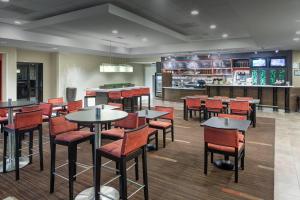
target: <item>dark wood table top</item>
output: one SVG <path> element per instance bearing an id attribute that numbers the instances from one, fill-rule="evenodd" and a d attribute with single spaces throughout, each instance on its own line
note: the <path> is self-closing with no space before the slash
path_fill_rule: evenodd
<path id="1" fill-rule="evenodd" d="M 225 129 L 236 129 L 240 131 L 246 132 L 249 127 L 251 123 L 251 121 L 247 120 L 242 120 L 228 119 L 216 117 L 213 117 L 209 119 L 200 125 L 205 126 L 216 128 Z"/>
<path id="2" fill-rule="evenodd" d="M 0 108 L 15 108 L 20 107 L 34 105 L 39 103 L 35 101 L 26 101 L 20 100 L 22 101 L 12 101 L 10 105 L 8 102 L 0 102 Z"/>
<path id="3" fill-rule="evenodd" d="M 68 114 L 65 116 L 67 120 L 68 120 L 72 122 L 87 123 L 102 123 L 111 122 L 123 119 L 127 117 L 128 115 L 128 113 L 123 111 L 115 110 L 105 110 L 107 109 L 101 110 L 100 116 L 96 116 L 96 109 L 90 109 L 92 110 L 88 110 L 80 111 Z"/>
<path id="4" fill-rule="evenodd" d="M 169 114 L 168 112 L 157 111 L 153 110 L 142 110 L 137 112 L 139 117 L 145 117 L 147 119 L 155 119 L 163 116 Z"/>

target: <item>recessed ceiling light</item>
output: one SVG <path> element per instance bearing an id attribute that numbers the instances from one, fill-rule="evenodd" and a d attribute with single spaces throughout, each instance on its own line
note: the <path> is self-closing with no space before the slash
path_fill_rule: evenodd
<path id="1" fill-rule="evenodd" d="M 278 53 L 279 52 L 278 48 L 276 51 L 275 49 L 275 53 Z"/>
<path id="2" fill-rule="evenodd" d="M 210 27 L 210 29 L 216 29 L 216 25 L 215 24 L 211 24 Z"/>
<path id="3" fill-rule="evenodd" d="M 18 25 L 21 25 L 23 23 L 21 21 L 15 20 L 14 23 Z"/>
<path id="4" fill-rule="evenodd" d="M 227 35 L 229 34 L 226 33 L 222 34 L 223 39 L 224 38 L 227 38 L 229 36 Z"/>
<path id="5" fill-rule="evenodd" d="M 194 16 L 199 14 L 199 11 L 197 10 L 193 10 L 189 13 L 192 15 L 194 15 Z"/>
<path id="6" fill-rule="evenodd" d="M 299 41 L 300 39 L 300 38 L 293 38 L 294 41 Z"/>
<path id="7" fill-rule="evenodd" d="M 149 40 L 146 38 L 142 38 L 142 42 L 147 42 Z"/>
<path id="8" fill-rule="evenodd" d="M 1 2 L 7 3 L 11 1 L 9 0 L 1 0 Z"/>
<path id="9" fill-rule="evenodd" d="M 118 34 L 119 33 L 118 30 L 112 30 L 113 35 L 114 34 Z"/>
<path id="10" fill-rule="evenodd" d="M 257 50 L 256 52 L 255 50 L 254 54 L 258 54 Z"/>
<path id="11" fill-rule="evenodd" d="M 300 35 L 300 30 L 296 31 L 296 34 L 299 35 Z"/>

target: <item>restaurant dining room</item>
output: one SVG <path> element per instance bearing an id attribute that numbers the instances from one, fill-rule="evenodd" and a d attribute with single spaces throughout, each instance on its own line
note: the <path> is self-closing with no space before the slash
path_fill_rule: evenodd
<path id="1" fill-rule="evenodd" d="M 229 200 L 300 200 L 300 0 L 294 0 L 183 0 L 0 0 L 0 199 L 7 200 Z"/>

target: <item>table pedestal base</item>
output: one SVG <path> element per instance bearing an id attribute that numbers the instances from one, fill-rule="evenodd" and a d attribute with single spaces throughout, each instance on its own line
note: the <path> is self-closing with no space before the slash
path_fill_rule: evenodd
<path id="1" fill-rule="evenodd" d="M 100 199 L 103 200 L 119 200 L 120 198 L 118 190 L 115 189 L 115 188 L 107 186 L 101 186 L 101 193 L 105 195 L 106 196 L 101 195 Z M 94 186 L 83 191 L 76 196 L 75 200 L 94 200 Z"/>
<path id="2" fill-rule="evenodd" d="M 9 172 L 14 171 L 15 169 L 15 160 L 13 159 L 14 160 L 7 159 L 6 164 L 6 171 Z M 19 160 L 19 168 L 22 168 L 28 165 L 29 163 L 29 158 L 27 157 L 20 157 Z M 3 173 L 3 162 L 0 162 L 0 173 Z"/>
<path id="3" fill-rule="evenodd" d="M 230 160 L 215 160 L 214 163 L 215 166 L 221 169 L 226 170 L 230 170 L 230 171 L 234 169 L 234 164 L 232 164 Z"/>

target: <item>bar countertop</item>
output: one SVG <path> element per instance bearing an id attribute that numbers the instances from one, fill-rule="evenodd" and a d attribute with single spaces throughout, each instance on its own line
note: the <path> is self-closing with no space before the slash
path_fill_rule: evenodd
<path id="1" fill-rule="evenodd" d="M 283 86 L 269 85 L 233 85 L 227 84 L 229 85 L 221 84 L 208 84 L 205 86 L 214 87 L 258 87 L 273 88 L 296 88 L 293 86 L 286 86 L 288 85 Z"/>
<path id="2" fill-rule="evenodd" d="M 182 90 L 206 90 L 206 88 L 193 88 L 189 87 L 191 88 L 187 87 L 164 87 L 162 88 L 167 89 Z"/>
<path id="3" fill-rule="evenodd" d="M 108 89 L 92 88 L 87 88 L 86 91 L 93 91 L 98 92 L 102 92 L 106 93 L 104 92 L 117 91 L 128 90 L 132 89 L 147 88 L 149 87 L 143 86 L 133 86 L 135 87 L 131 87 L 117 88 Z"/>

